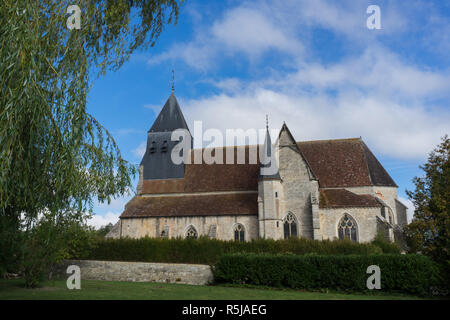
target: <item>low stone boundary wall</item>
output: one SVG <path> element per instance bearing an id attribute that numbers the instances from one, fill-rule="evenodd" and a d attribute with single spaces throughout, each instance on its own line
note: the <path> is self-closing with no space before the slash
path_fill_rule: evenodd
<path id="1" fill-rule="evenodd" d="M 213 282 L 213 276 L 211 267 L 207 265 L 191 264 L 156 263 L 134 262 L 104 261 L 84 260 L 65 260 L 56 270 L 58 275 L 66 278 L 71 275 L 66 273 L 68 265 L 76 265 L 80 267 L 81 275 L 81 280 L 129 281 L 134 282 L 153 282 L 176 283 L 199 285 L 203 285 Z"/>

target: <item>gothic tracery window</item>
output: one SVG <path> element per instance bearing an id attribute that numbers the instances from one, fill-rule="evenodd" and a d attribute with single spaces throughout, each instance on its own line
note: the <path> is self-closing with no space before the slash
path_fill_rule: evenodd
<path id="1" fill-rule="evenodd" d="M 198 234 L 196 229 L 192 226 L 189 226 L 189 227 L 186 232 L 186 238 L 198 239 L 196 238 L 198 238 Z"/>
<path id="2" fill-rule="evenodd" d="M 292 213 L 288 213 L 284 220 L 283 226 L 284 228 L 284 238 L 286 239 L 292 237 L 296 237 L 297 235 L 297 223 L 295 217 Z"/>
<path id="3" fill-rule="evenodd" d="M 344 215 L 341 219 L 338 225 L 338 233 L 339 239 L 349 239 L 356 242 L 357 240 L 357 227 L 356 222 L 352 217 L 347 214 L 344 214 Z"/>
<path id="4" fill-rule="evenodd" d="M 243 225 L 241 224 L 236 224 L 234 228 L 234 237 L 235 241 L 237 241 L 241 242 L 245 241 L 245 230 Z"/>

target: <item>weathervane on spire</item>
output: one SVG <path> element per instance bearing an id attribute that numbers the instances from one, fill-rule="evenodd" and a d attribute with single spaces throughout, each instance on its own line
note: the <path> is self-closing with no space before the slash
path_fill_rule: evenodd
<path id="1" fill-rule="evenodd" d="M 172 95 L 174 92 L 174 69 L 172 69 Z"/>

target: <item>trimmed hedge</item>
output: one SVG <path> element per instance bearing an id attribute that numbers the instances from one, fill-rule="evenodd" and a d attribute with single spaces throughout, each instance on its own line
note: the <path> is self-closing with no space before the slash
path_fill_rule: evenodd
<path id="1" fill-rule="evenodd" d="M 355 292 L 367 292 L 372 290 L 367 289 L 366 282 L 370 274 L 365 273 L 369 265 L 376 265 L 380 267 L 381 275 L 381 292 L 398 292 L 417 295 L 428 295 L 431 287 L 437 284 L 437 274 L 436 265 L 428 257 L 421 255 L 398 255 L 394 254 L 372 255 L 275 255 L 235 254 L 223 256 L 213 268 L 216 283 L 223 283 L 246 284 L 279 287 L 285 287 L 310 290 L 326 289 Z"/>
<path id="2" fill-rule="evenodd" d="M 358 254 L 363 255 L 384 253 L 382 249 L 375 245 L 366 243 L 362 244 L 344 240 L 323 241 L 294 238 L 286 240 L 259 239 L 248 242 L 224 241 L 205 238 L 193 239 L 178 239 L 144 238 L 136 239 L 125 238 L 121 239 L 107 239 L 96 242 L 86 255 L 71 257 L 77 259 L 121 261 L 159 262 L 215 264 L 223 254 L 238 253 L 266 253 L 271 254 L 288 253 L 300 255 L 313 253 L 327 255 L 331 254 L 338 255 Z"/>

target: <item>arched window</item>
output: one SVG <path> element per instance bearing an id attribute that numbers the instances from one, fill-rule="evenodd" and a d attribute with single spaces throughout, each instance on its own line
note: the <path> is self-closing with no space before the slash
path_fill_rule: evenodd
<path id="1" fill-rule="evenodd" d="M 292 237 L 297 237 L 297 224 L 295 216 L 291 213 L 288 213 L 286 217 L 285 216 L 283 225 L 284 229 L 284 238 L 286 239 Z"/>
<path id="2" fill-rule="evenodd" d="M 198 239 L 196 238 L 198 238 L 198 234 L 196 229 L 191 225 L 192 226 L 189 226 L 186 232 L 186 238 Z"/>
<path id="3" fill-rule="evenodd" d="M 245 240 L 245 230 L 243 225 L 241 224 L 236 224 L 234 227 L 234 237 L 235 241 L 244 242 Z"/>
<path id="4" fill-rule="evenodd" d="M 356 222 L 350 215 L 346 214 L 344 214 L 344 215 L 341 219 L 338 225 L 338 233 L 339 239 L 351 239 L 351 240 L 356 242 L 357 240 L 357 227 Z"/>

